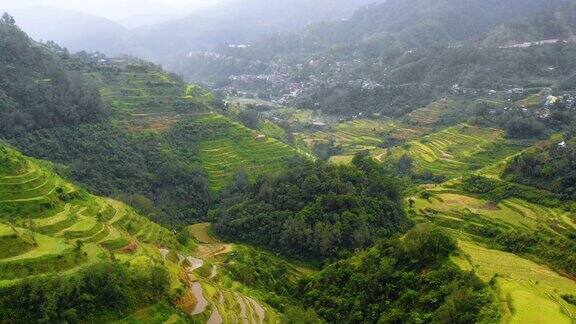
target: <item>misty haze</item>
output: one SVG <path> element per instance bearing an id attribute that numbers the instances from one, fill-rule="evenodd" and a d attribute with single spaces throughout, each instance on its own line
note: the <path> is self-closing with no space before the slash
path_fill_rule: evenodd
<path id="1" fill-rule="evenodd" d="M 472 323 L 575 323 L 576 311 L 576 0 L 0 0 L 0 323 L 8 323 Z"/>

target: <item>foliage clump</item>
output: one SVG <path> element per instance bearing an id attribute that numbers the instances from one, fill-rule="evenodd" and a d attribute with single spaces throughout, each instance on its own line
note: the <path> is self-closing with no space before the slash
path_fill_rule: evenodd
<path id="1" fill-rule="evenodd" d="M 401 192 L 396 180 L 385 171 L 382 166 L 369 158 L 357 156 L 351 166 L 328 165 L 322 162 L 315 163 L 298 159 L 293 161 L 286 171 L 279 176 L 264 178 L 254 184 L 233 184 L 232 188 L 225 196 L 222 206 L 212 211 L 211 215 L 216 222 L 215 231 L 224 237 L 231 238 L 265 247 L 286 255 L 314 259 L 322 259 L 338 257 L 351 251 L 368 247 L 378 238 L 385 237 L 402 230 L 407 221 L 401 207 Z"/>
<path id="2" fill-rule="evenodd" d="M 0 289 L 0 317 L 3 321 L 26 323 L 39 321 L 48 322 L 63 322 L 96 321 L 117 318 L 127 315 L 139 306 L 154 302 L 166 296 L 169 288 L 169 279 L 167 271 L 163 267 L 153 266 L 136 269 L 118 263 L 104 262 L 93 265 L 70 277 L 63 276 L 51 277 L 44 279 L 27 279 L 17 285 Z"/>
<path id="3" fill-rule="evenodd" d="M 437 229 L 424 225 L 420 225 L 413 229 L 402 239 L 391 239 L 378 242 L 374 247 L 351 258 L 339 261 L 325 268 L 304 286 L 304 303 L 314 308 L 322 318 L 331 323 L 414 323 L 431 322 L 454 323 L 471 323 L 483 320 L 496 320 L 498 316 L 492 304 L 492 296 L 487 287 L 472 273 L 462 271 L 449 260 L 448 255 L 456 252 L 457 246 L 454 240 Z"/>

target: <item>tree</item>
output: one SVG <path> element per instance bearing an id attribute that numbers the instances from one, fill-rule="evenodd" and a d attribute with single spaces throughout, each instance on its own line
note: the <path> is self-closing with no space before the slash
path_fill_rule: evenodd
<path id="1" fill-rule="evenodd" d="M 14 18 L 10 15 L 8 13 L 4 13 L 2 16 L 2 23 L 12 26 L 15 26 L 16 22 Z"/>

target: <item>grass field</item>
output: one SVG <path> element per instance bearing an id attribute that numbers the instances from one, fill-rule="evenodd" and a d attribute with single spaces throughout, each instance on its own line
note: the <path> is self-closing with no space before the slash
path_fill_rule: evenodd
<path id="1" fill-rule="evenodd" d="M 561 276 L 548 268 L 510 253 L 489 249 L 469 241 L 459 241 L 459 246 L 464 253 L 466 258 L 458 258 L 454 261 L 463 268 L 472 268 L 486 283 L 496 276 L 497 283 L 500 290 L 500 297 L 505 303 L 505 321 L 512 323 L 572 323 L 571 315 L 576 311 L 576 307 L 562 300 L 561 295 L 566 294 L 576 294 L 576 282 Z"/>
<path id="2" fill-rule="evenodd" d="M 413 159 L 416 169 L 421 172 L 428 172 L 448 178 L 455 178 L 480 169 L 514 154 L 524 149 L 525 145 L 506 139 L 503 131 L 491 128 L 483 128 L 464 124 L 445 129 L 419 139 L 410 141 L 406 145 L 392 149 L 390 153 L 393 160 L 406 155 Z"/>

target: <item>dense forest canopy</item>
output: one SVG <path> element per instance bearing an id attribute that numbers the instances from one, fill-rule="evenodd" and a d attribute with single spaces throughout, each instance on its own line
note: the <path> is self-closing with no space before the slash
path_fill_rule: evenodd
<path id="1" fill-rule="evenodd" d="M 216 224 L 215 231 L 224 237 L 231 238 L 262 246 L 287 255 L 315 259 L 321 259 L 340 256 L 347 252 L 367 247 L 378 238 L 389 236 L 401 230 L 408 224 L 401 207 L 401 189 L 396 180 L 371 158 L 357 156 L 351 166 L 341 166 L 327 165 L 322 162 L 315 163 L 298 159 L 294 161 L 281 176 L 264 178 L 254 184 L 245 183 L 240 175 L 232 186 L 221 207 L 210 212 Z"/>
<path id="2" fill-rule="evenodd" d="M 493 321 L 499 318 L 497 312 L 486 312 L 491 306 L 492 298 L 488 289 L 474 274 L 459 270 L 448 258 L 449 254 L 456 252 L 457 246 L 454 240 L 437 230 L 426 226 L 418 226 L 401 239 L 382 240 L 373 247 L 350 258 L 333 263 L 325 268 L 304 285 L 304 303 L 313 306 L 321 317 L 330 322 L 363 323 L 397 323 L 420 322 L 457 323 L 472 323 L 484 320 Z"/>
<path id="3" fill-rule="evenodd" d="M 532 150 L 516 157 L 509 163 L 504 173 L 506 178 L 513 181 L 542 188 L 561 195 L 566 199 L 576 199 L 576 138 L 570 138 L 566 140 L 559 140 L 551 142 L 544 147 Z"/>
<path id="4" fill-rule="evenodd" d="M 65 65 L 56 54 L 32 40 L 16 26 L 13 18 L 5 14 L 0 22 L 0 135 L 7 136 L 16 136 L 29 130 L 90 122 L 103 119 L 108 111 L 99 96 L 97 89 L 86 84 L 78 74 L 67 71 Z"/>

